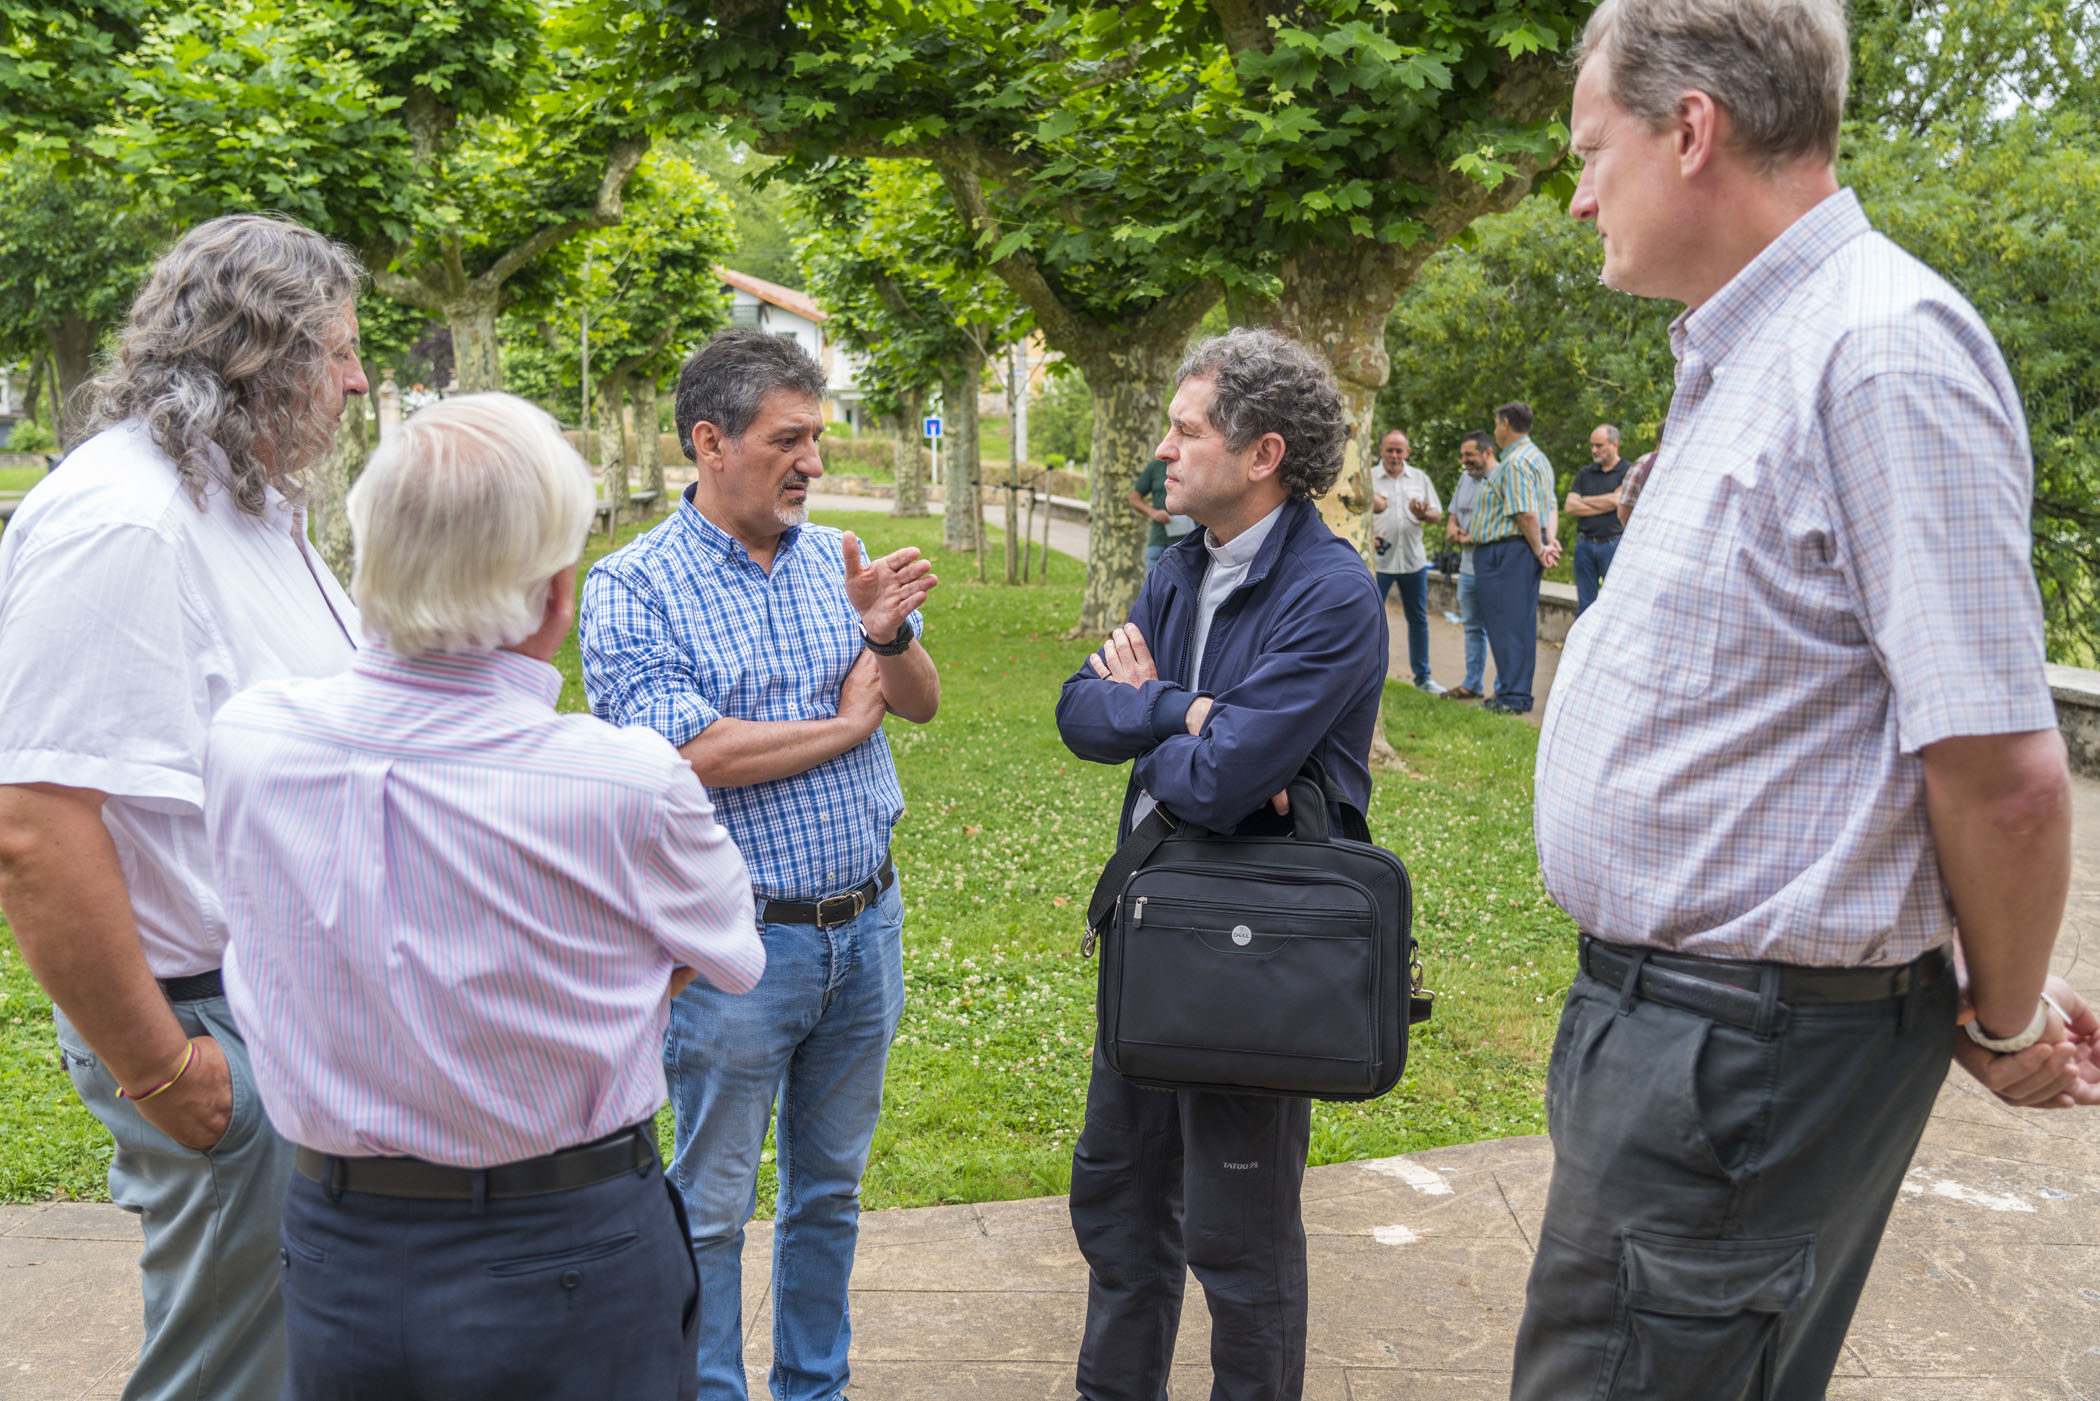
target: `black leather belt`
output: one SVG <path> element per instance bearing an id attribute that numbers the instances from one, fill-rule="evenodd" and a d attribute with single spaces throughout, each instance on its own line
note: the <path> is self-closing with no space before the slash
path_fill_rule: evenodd
<path id="1" fill-rule="evenodd" d="M 886 856 L 879 871 L 867 881 L 849 891 L 814 902 L 767 901 L 762 906 L 759 917 L 764 924 L 814 925 L 826 928 L 845 923 L 857 917 L 876 902 L 895 880 L 893 861 Z"/>
<path id="2" fill-rule="evenodd" d="M 660 1162 L 652 1123 L 644 1122 L 592 1142 L 528 1160 L 479 1169 L 449 1166 L 409 1157 L 365 1158 L 330 1156 L 302 1146 L 295 1153 L 297 1171 L 336 1194 L 345 1191 L 388 1197 L 451 1200 L 496 1200 L 547 1195 L 610 1180 L 630 1171 L 639 1174 Z"/>
<path id="3" fill-rule="evenodd" d="M 1847 1005 L 1901 999 L 1945 976 L 1952 966 L 1946 946 L 1932 949 L 1909 964 L 1884 967 L 1818 968 L 1772 963 L 1711 959 L 1609 944 L 1585 935 L 1580 944 L 1581 971 L 1612 988 L 1624 990 L 1629 973 L 1638 964 L 1640 977 L 1635 992 L 1643 998 L 1747 1029 L 1756 1029 L 1766 1007 Z"/>
<path id="4" fill-rule="evenodd" d="M 166 997 L 172 1003 L 204 1001 L 224 997 L 224 989 L 220 970 L 214 969 L 205 972 L 178 978 L 157 980 Z"/>

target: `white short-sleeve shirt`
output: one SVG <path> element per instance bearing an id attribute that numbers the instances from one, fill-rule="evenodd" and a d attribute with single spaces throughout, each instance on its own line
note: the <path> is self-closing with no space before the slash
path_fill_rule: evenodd
<path id="1" fill-rule="evenodd" d="M 231 696 L 263 679 L 334 674 L 351 661 L 358 624 L 354 606 L 304 538 L 304 517 L 272 490 L 262 518 L 240 512 L 223 486 L 208 491 L 200 509 L 143 426 L 134 422 L 104 431 L 84 443 L 27 495 L 0 539 L 0 784 L 48 783 L 108 793 L 103 813 L 123 869 L 148 964 L 156 977 L 173 978 L 218 968 L 226 934 L 202 812 L 205 741 L 212 717 Z"/>

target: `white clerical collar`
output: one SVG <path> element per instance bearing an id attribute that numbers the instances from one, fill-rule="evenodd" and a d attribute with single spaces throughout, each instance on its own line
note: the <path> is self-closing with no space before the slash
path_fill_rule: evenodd
<path id="1" fill-rule="evenodd" d="M 1205 529 L 1204 542 L 1214 561 L 1222 567 L 1235 567 L 1251 563 L 1280 517 L 1282 502 L 1271 512 L 1228 542 L 1219 542 L 1212 531 Z"/>

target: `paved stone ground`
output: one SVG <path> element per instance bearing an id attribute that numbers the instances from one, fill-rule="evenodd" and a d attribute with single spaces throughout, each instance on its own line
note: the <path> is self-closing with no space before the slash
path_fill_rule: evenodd
<path id="1" fill-rule="evenodd" d="M 2100 1118 L 2089 1112 L 2038 1113 L 2005 1109 L 1957 1071 L 1950 1075 L 1898 1204 L 1829 1396 L 1847 1401 L 2018 1401 L 2100 1397 Z M 1525 1137 L 1311 1170 L 1305 1190 L 1313 1291 L 1306 1401 L 1483 1401 L 1504 1396 L 1523 1288 L 1551 1165 L 1546 1140 Z M 1069 1401 L 1087 1279 L 1059 1197 L 1025 1201 L 876 1212 L 864 1216 L 854 1287 L 854 1401 Z M 0 1208 L 0 1401 L 59 1401 L 118 1396 L 140 1339 L 136 1222 L 110 1205 L 42 1204 Z M 2091 999 L 2100 1000 L 2100 782 L 2077 780 L 2077 873 L 2056 966 Z M 771 1228 L 757 1222 L 746 1257 L 747 1368 L 761 1397 L 772 1322 L 764 1291 Z M 1171 1389 L 1177 1398 L 1207 1395 L 1207 1319 L 1192 1280 Z M 1433 620 L 1432 639 L 1455 647 L 1456 627 Z"/>

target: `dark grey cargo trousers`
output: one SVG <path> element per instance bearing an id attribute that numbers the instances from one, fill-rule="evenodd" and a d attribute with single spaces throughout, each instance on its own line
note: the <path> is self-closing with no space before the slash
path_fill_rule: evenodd
<path id="1" fill-rule="evenodd" d="M 1570 991 L 1549 1066 L 1546 1099 L 1555 1165 L 1516 1352 L 1512 1401 L 1812 1401 L 1823 1397 L 1887 1219 L 1949 1064 L 1957 993 L 1951 972 L 1897 1000 L 1789 1008 L 1767 1036 L 1630 995 L 1583 975 Z"/>
<path id="2" fill-rule="evenodd" d="M 1078 1243 L 1090 1267 L 1087 1319 L 1076 1379 L 1082 1401 L 1160 1401 L 1164 1394 L 1178 1329 L 1186 1270 L 1196 1274 L 1211 1312 L 1212 1401 L 1300 1401 L 1306 1350 L 1307 1266 L 1300 1202 L 1310 1131 L 1310 1100 L 1138 1088 L 1109 1069 L 1095 1052 L 1085 1125 L 1075 1151 L 1069 1209 Z"/>

